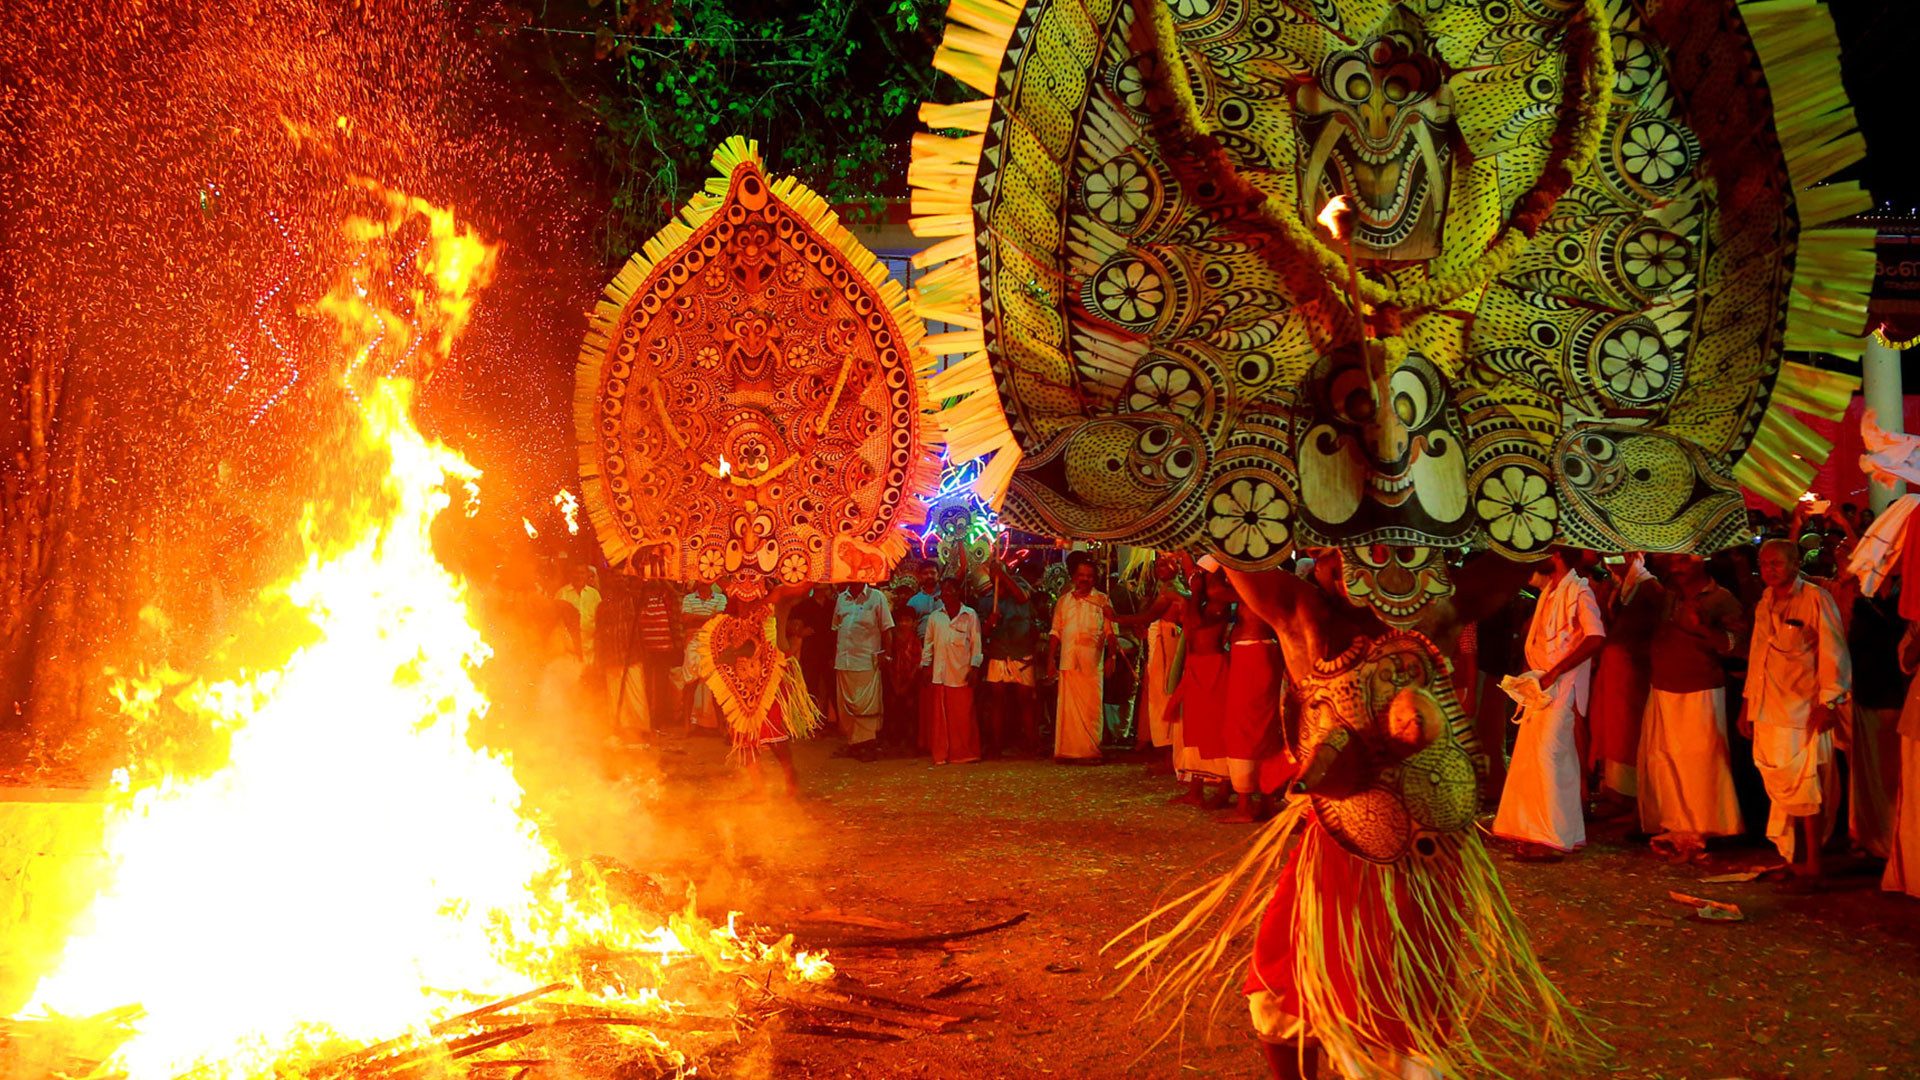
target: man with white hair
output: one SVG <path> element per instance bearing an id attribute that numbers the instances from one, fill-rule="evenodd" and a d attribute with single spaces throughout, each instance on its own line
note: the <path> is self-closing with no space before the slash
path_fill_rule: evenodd
<path id="1" fill-rule="evenodd" d="M 1753 755 L 1772 804 L 1766 833 L 1799 877 L 1814 878 L 1820 874 L 1821 814 L 1824 799 L 1837 790 L 1832 735 L 1837 713 L 1850 699 L 1851 665 L 1837 606 L 1830 594 L 1803 579 L 1798 572 L 1798 550 L 1791 541 L 1777 540 L 1761 545 L 1759 569 L 1767 588 L 1755 609 L 1741 732 L 1753 739 Z"/>

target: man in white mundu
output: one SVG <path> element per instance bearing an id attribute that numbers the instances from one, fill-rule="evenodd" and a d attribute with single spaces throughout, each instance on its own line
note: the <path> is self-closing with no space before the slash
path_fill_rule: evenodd
<path id="1" fill-rule="evenodd" d="M 858 580 L 850 584 L 837 598 L 831 624 L 836 633 L 836 694 L 839 712 L 849 726 L 849 751 L 853 756 L 870 757 L 883 719 L 883 697 L 879 659 L 883 654 L 886 635 L 895 626 L 886 596 Z"/>
<path id="2" fill-rule="evenodd" d="M 1741 730 L 1753 739 L 1753 755 L 1772 804 L 1766 833 L 1798 875 L 1812 877 L 1820 874 L 1821 815 L 1824 798 L 1837 793 L 1832 737 L 1836 711 L 1849 701 L 1851 682 L 1851 664 L 1836 603 L 1826 591 L 1799 577 L 1797 548 L 1790 541 L 1778 540 L 1763 544 L 1759 557 L 1760 574 L 1767 587 L 1755 610 Z"/>
<path id="3" fill-rule="evenodd" d="M 1072 587 L 1058 598 L 1055 604 L 1050 643 L 1051 669 L 1059 678 L 1054 757 L 1056 761 L 1084 763 L 1100 761 L 1103 725 L 1103 691 L 1105 648 L 1113 634 L 1113 616 L 1107 595 L 1093 588 L 1096 573 L 1090 559 L 1078 552 L 1070 560 Z"/>
<path id="4" fill-rule="evenodd" d="M 1496 835 L 1520 842 L 1522 857 L 1549 857 L 1583 847 L 1586 839 L 1582 812 L 1581 765 L 1575 737 L 1578 718 L 1587 708 L 1592 659 L 1605 644 L 1605 630 L 1598 603 L 1587 581 L 1573 570 L 1574 552 L 1556 548 L 1551 554 L 1547 570 L 1534 576 L 1540 594 L 1525 645 L 1526 662 L 1542 693 L 1537 702 L 1524 708 L 1519 719 L 1521 726 L 1493 829 Z"/>

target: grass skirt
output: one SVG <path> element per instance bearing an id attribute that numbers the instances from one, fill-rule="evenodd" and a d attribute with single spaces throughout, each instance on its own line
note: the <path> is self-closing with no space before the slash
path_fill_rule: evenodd
<path id="1" fill-rule="evenodd" d="M 1499 1077 L 1508 1080 L 1545 1075 L 1591 1075 L 1586 1065 L 1607 1051 L 1542 972 L 1481 841 L 1472 830 L 1433 837 L 1432 851 L 1386 865 L 1353 856 L 1320 827 L 1306 799 L 1298 797 L 1260 831 L 1234 869 L 1157 908 L 1106 946 L 1112 950 L 1139 933 L 1144 939 L 1120 960 L 1125 986 L 1143 975 L 1153 980 L 1141 1013 L 1174 1013 L 1156 1044 L 1179 1031 L 1195 999 L 1212 986 L 1208 1014 L 1214 1018 L 1235 986 L 1247 993 L 1264 990 L 1336 1059 L 1368 1060 L 1386 1053 L 1419 1059 L 1445 1076 Z M 1245 931 L 1259 923 L 1250 970 L 1243 982 L 1234 979 Z M 1150 928 L 1165 916 L 1174 924 L 1155 935 Z"/>

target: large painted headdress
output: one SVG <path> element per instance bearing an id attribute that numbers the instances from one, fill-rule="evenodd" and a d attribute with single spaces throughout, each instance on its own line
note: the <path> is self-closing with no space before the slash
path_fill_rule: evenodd
<path id="1" fill-rule="evenodd" d="M 844 229 L 822 199 L 792 179 L 769 180 L 752 142 L 734 137 L 712 157 L 719 174 L 619 272 L 597 309 L 579 359 L 575 408 L 585 502 L 601 545 L 612 564 L 686 583 L 719 583 L 737 599 L 755 599 L 777 584 L 882 579 L 909 546 L 908 528 L 920 524 L 939 475 L 937 424 L 925 415 L 916 362 L 925 328 L 881 263 Z"/>
<path id="2" fill-rule="evenodd" d="M 956 0 L 936 65 L 987 97 L 923 109 L 912 173 L 917 232 L 945 238 L 925 255 L 919 312 L 968 329 L 940 337 L 954 458 L 987 455 L 982 487 L 1014 527 L 1050 534 L 1212 552 L 1231 567 L 1266 568 L 1296 545 L 1492 550 L 1527 559 L 1556 544 L 1606 550 L 1696 550 L 1726 544 L 1745 523 L 1740 485 L 1785 505 L 1800 493 L 1826 451 L 1781 406 L 1837 417 L 1854 380 L 1787 360 L 1794 351 L 1857 356 L 1872 271 L 1871 231 L 1830 227 L 1871 204 L 1857 183 L 1819 184 L 1864 152 L 1839 80 L 1833 24 L 1818 0 L 1027 0 Z M 1314 220 L 1335 195 L 1351 200 L 1354 228 L 1342 244 Z"/>

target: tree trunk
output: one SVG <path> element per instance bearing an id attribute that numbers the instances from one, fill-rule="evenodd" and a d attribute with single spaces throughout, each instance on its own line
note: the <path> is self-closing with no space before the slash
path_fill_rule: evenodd
<path id="1" fill-rule="evenodd" d="M 0 555 L 0 594 L 7 601 L 0 615 L 0 730 L 33 733 L 33 743 L 72 729 L 78 718 L 76 710 L 82 647 L 73 622 L 76 588 L 73 529 L 84 501 L 84 445 L 95 407 L 90 398 L 74 416 L 68 408 L 69 350 L 40 334 L 31 339 L 20 408 L 24 421 L 17 446 L 0 479 L 0 522 L 7 540 Z"/>

